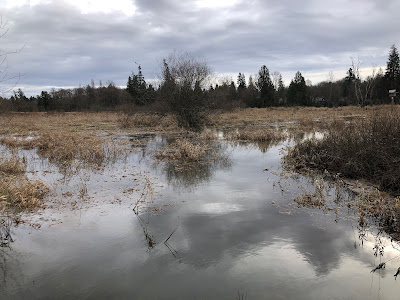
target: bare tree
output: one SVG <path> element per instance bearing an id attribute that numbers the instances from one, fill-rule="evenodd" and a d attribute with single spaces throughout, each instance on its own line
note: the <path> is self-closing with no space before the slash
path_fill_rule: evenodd
<path id="1" fill-rule="evenodd" d="M 197 58 L 186 52 L 180 54 L 173 51 L 162 63 L 162 82 L 160 87 L 161 97 L 168 106 L 170 111 L 176 114 L 181 125 L 191 129 L 197 130 L 201 128 L 206 117 L 207 105 L 206 96 L 203 90 L 207 85 L 211 76 L 211 69 L 205 60 Z"/>
<path id="2" fill-rule="evenodd" d="M 8 92 L 14 88 L 18 82 L 21 76 L 21 74 L 20 74 L 13 76 L 9 76 L 8 72 L 8 68 L 7 59 L 9 55 L 14 54 L 19 52 L 23 49 L 22 48 L 13 51 L 0 49 L 0 94 L 4 95 L 4 94 Z M 3 36 L 7 34 L 8 30 L 7 26 L 7 22 L 3 21 L 2 15 L 1 17 L 0 15 L 0 38 L 5 37 Z M 11 87 L 9 83 L 8 86 L 6 83 L 12 81 Z"/>
<path id="3" fill-rule="evenodd" d="M 361 76 L 361 72 L 360 70 L 362 65 L 362 61 L 360 61 L 358 57 L 356 62 L 351 56 L 353 74 L 354 74 L 355 78 L 353 81 L 354 85 L 354 89 L 357 101 L 360 106 L 364 107 L 376 83 L 377 74 L 376 71 L 376 66 L 373 66 L 372 70 L 372 74 L 366 77 L 363 83 Z"/>
<path id="4" fill-rule="evenodd" d="M 275 90 L 277 91 L 279 87 L 279 81 L 281 80 L 282 76 L 280 72 L 274 71 L 271 75 L 272 82 Z"/>
<path id="5" fill-rule="evenodd" d="M 186 52 L 181 53 L 174 51 L 163 61 L 163 67 L 165 63 L 168 65 L 170 74 L 174 80 L 177 85 L 182 86 L 191 87 L 193 90 L 197 84 L 198 85 L 203 88 L 205 88 L 209 78 L 211 74 L 211 69 L 206 61 L 202 58 L 197 58 L 193 57 L 190 53 Z"/>

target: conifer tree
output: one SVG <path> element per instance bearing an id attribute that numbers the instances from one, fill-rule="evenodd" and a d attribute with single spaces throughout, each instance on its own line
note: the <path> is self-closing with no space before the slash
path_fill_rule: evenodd
<path id="1" fill-rule="evenodd" d="M 245 89 L 246 87 L 246 82 L 245 75 L 241 73 L 240 74 L 239 72 L 237 81 L 238 87 L 238 89 L 239 91 Z"/>
<path id="2" fill-rule="evenodd" d="M 260 93 L 260 98 L 257 104 L 258 107 L 262 107 L 271 106 L 274 104 L 274 92 L 275 90 L 271 79 L 270 76 L 268 68 L 265 65 L 260 68 L 257 79 L 256 86 Z"/>
<path id="3" fill-rule="evenodd" d="M 399 89 L 400 87 L 400 64 L 399 53 L 395 45 L 392 45 L 390 49 L 385 75 L 385 78 L 387 82 L 389 90 L 390 89 Z"/>
<path id="4" fill-rule="evenodd" d="M 304 77 L 303 78 L 302 74 L 298 71 L 295 76 L 293 80 L 292 80 L 288 89 L 288 103 L 291 105 L 307 105 L 308 103 L 308 93 L 307 88 Z"/>

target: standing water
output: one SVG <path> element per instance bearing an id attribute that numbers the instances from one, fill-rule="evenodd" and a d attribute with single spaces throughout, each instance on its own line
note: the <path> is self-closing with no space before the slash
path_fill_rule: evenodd
<path id="1" fill-rule="evenodd" d="M 313 190 L 310 179 L 299 175 L 286 176 L 281 164 L 283 143 L 268 149 L 253 146 L 222 144 L 217 147 L 221 158 L 203 163 L 177 166 L 174 161 L 156 162 L 151 154 L 168 142 L 165 138 L 147 136 L 148 144 L 138 148 L 125 159 L 99 170 L 82 170 L 69 179 L 49 163 L 40 159 L 35 152 L 30 151 L 30 162 L 33 175 L 51 183 L 56 190 L 54 198 L 63 198 L 39 214 L 29 215 L 30 223 L 21 224 L 11 230 L 14 241 L 9 248 L 0 248 L 0 299 L 379 299 L 397 299 L 400 287 L 394 276 L 400 264 L 399 246 L 373 225 L 368 228 L 359 224 L 356 213 L 339 203 L 335 209 L 312 208 L 299 206 L 294 199 L 306 191 Z M 326 185 L 326 196 L 333 199 L 337 191 Z M 350 193 L 341 192 L 342 203 L 353 198 Z M 69 189 L 78 189 L 82 194 L 78 197 L 70 196 Z M 373 269 L 385 261 L 385 268 Z"/>

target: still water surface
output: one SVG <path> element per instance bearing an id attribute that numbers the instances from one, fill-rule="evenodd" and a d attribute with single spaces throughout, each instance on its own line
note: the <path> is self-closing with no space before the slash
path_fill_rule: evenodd
<path id="1" fill-rule="evenodd" d="M 0 299 L 7 299 L 399 299 L 400 283 L 393 276 L 400 265 L 400 252 L 396 249 L 397 245 L 372 226 L 366 231 L 360 230 L 355 213 L 344 208 L 333 211 L 299 207 L 292 201 L 302 190 L 309 187 L 309 179 L 297 176 L 282 179 L 281 155 L 284 144 L 261 150 L 254 146 L 232 146 L 222 142 L 218 149 L 222 154 L 223 160 L 178 169 L 173 163 L 157 163 L 150 157 L 154 149 L 165 145 L 166 139 L 159 137 L 148 137 L 150 143 L 129 155 L 127 159 L 99 171 L 86 171 L 77 179 L 62 181 L 63 176 L 32 153 L 31 168 L 42 169 L 34 175 L 56 184 L 59 195 L 71 187 L 76 188 L 84 181 L 88 190 L 85 200 L 80 199 L 73 210 L 69 204 L 57 209 L 47 209 L 39 216 L 30 218 L 41 223 L 40 230 L 24 224 L 13 229 L 14 242 L 9 249 L 0 249 Z M 144 186 L 144 174 L 154 182 L 153 211 L 142 210 L 137 216 L 131 209 Z M 375 256 L 373 248 L 377 243 L 384 248 L 384 256 Z M 386 269 L 370 272 L 381 262 L 387 262 Z M 136 193 L 129 193 L 129 189 L 135 189 Z"/>

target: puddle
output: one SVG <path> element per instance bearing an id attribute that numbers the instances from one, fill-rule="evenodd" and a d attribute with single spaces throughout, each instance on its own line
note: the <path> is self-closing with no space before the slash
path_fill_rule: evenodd
<path id="1" fill-rule="evenodd" d="M 153 160 L 154 152 L 166 146 L 173 138 L 129 136 L 126 141 L 148 141 L 138 146 L 124 159 L 96 170 L 80 170 L 70 176 L 60 173 L 56 166 L 36 155 L 34 150 L 22 152 L 28 159 L 28 176 L 44 180 L 54 188 L 54 200 L 49 203 L 50 208 L 28 218 L 41 223 L 39 230 L 24 223 L 12 229 L 13 242 L 10 248 L 0 248 L 0 290 L 4 299 L 127 299 L 236 299 L 243 294 L 249 299 L 396 299 L 399 289 L 394 276 L 400 264 L 400 247 L 375 226 L 360 226 L 357 213 L 336 202 L 335 187 L 328 187 L 326 193 L 329 209 L 299 207 L 294 200 L 301 192 L 314 190 L 309 179 L 299 175 L 285 177 L 281 166 L 282 144 L 261 148 L 253 145 L 234 145 L 221 140 L 217 148 L 223 158 L 191 165 Z M 147 179 L 154 183 L 152 203 L 144 203 L 136 216 L 133 206 L 145 189 Z M 386 262 L 386 268 L 371 272 L 381 262 Z M 342 195 L 341 201 L 351 200 L 351 193 Z M 83 196 L 79 192 L 84 186 L 87 190 Z"/>

